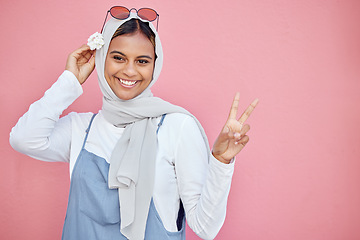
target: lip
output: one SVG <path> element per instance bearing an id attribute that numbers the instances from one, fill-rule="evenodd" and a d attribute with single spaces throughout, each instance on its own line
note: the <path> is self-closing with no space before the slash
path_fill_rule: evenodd
<path id="1" fill-rule="evenodd" d="M 118 82 L 122 87 L 130 89 L 135 87 L 136 86 L 137 86 L 140 81 L 138 80 L 130 80 L 121 78 L 115 77 L 118 81 Z M 123 82 L 132 83 L 133 83 L 132 85 L 126 84 Z"/>

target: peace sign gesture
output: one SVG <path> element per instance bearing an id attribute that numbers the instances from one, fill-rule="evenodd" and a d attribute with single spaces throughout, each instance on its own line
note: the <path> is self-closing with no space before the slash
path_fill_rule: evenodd
<path id="1" fill-rule="evenodd" d="M 235 157 L 244 147 L 249 140 L 249 137 L 245 134 L 250 130 L 250 126 L 248 124 L 244 125 L 244 123 L 248 118 L 258 103 L 258 99 L 255 99 L 250 105 L 244 112 L 238 120 L 236 118 L 239 102 L 240 94 L 236 92 L 228 118 L 222 130 L 216 140 L 213 147 L 212 153 L 215 158 L 220 161 L 224 163 L 230 163 L 231 159 Z"/>

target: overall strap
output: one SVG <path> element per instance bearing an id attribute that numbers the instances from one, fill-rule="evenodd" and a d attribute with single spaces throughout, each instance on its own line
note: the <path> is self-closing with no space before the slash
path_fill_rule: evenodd
<path id="1" fill-rule="evenodd" d="M 163 123 L 164 119 L 166 115 L 167 114 L 163 114 L 159 123 L 158 126 L 156 133 L 158 133 L 159 129 Z"/>
<path id="2" fill-rule="evenodd" d="M 86 133 L 83 144 L 82 149 L 84 148 L 86 141 L 88 137 L 88 136 L 92 123 L 94 119 L 97 114 L 93 114 L 93 115 L 90 121 L 88 128 L 86 129 Z"/>

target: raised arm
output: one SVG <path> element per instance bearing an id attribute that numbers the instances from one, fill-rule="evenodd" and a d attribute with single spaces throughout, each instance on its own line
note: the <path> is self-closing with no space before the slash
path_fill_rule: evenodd
<path id="1" fill-rule="evenodd" d="M 69 157 L 71 136 L 71 123 L 69 117 L 65 117 L 59 120 L 60 114 L 82 94 L 82 89 L 79 83 L 84 82 L 94 69 L 93 51 L 90 51 L 87 46 L 82 46 L 69 55 L 66 66 L 66 70 L 52 86 L 51 88 L 47 90 L 42 98 L 31 105 L 26 113 L 20 118 L 10 134 L 10 144 L 16 150 L 22 153 L 37 159 L 47 161 L 69 161 Z"/>
<path id="2" fill-rule="evenodd" d="M 241 151 L 249 139 L 246 134 L 250 129 L 248 125 L 243 125 L 259 101 L 257 99 L 249 106 L 237 121 L 236 116 L 238 110 L 239 94 L 236 94 L 227 121 L 214 145 L 213 153 L 208 160 L 205 144 L 201 139 L 201 135 L 199 130 L 193 121 L 187 121 L 187 123 L 181 131 L 184 138 L 180 138 L 176 157 L 177 161 L 176 168 L 178 185 L 181 198 L 184 205 L 188 224 L 197 235 L 205 239 L 214 239 L 225 221 L 227 201 L 234 169 L 234 163 L 230 163 L 237 153 Z M 190 132 L 192 136 L 185 136 L 184 132 Z"/>

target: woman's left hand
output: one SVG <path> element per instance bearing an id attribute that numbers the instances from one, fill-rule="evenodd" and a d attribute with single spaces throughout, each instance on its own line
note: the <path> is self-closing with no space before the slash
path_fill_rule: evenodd
<path id="1" fill-rule="evenodd" d="M 241 151 L 249 140 L 249 137 L 245 134 L 250 130 L 250 126 L 248 124 L 244 125 L 244 123 L 248 118 L 258 103 L 258 99 L 255 99 L 250 105 L 244 112 L 238 120 L 236 119 L 238 108 L 240 95 L 241 94 L 237 93 L 234 98 L 230 112 L 226 123 L 216 140 L 213 147 L 212 153 L 215 158 L 220 161 L 227 164 Z"/>

